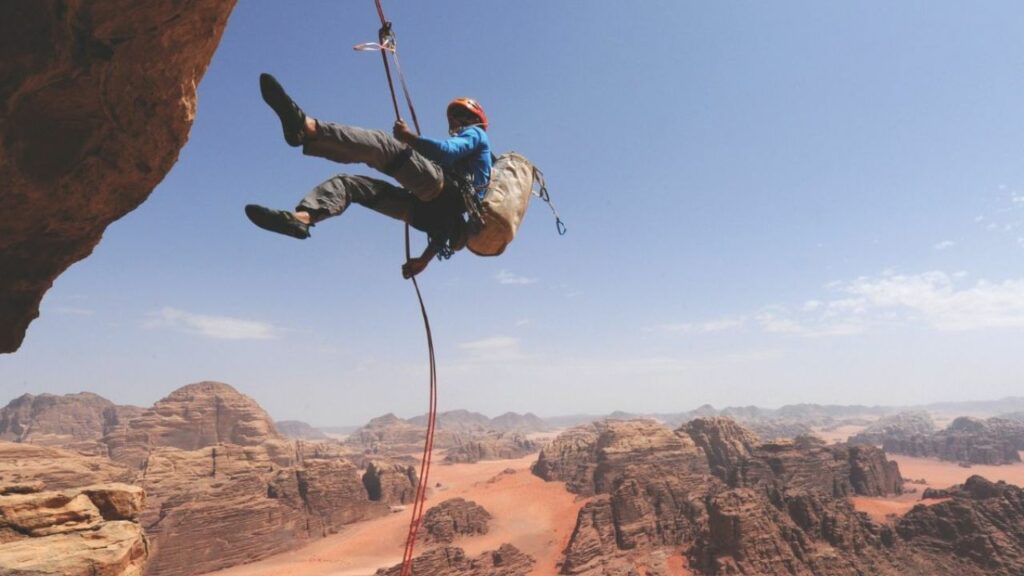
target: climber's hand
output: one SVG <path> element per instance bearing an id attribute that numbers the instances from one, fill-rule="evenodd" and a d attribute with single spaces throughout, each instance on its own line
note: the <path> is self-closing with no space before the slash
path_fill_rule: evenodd
<path id="1" fill-rule="evenodd" d="M 393 129 L 393 136 L 400 141 L 408 144 L 413 142 L 417 138 L 416 134 L 412 132 L 403 120 L 399 120 L 395 122 Z"/>
<path id="2" fill-rule="evenodd" d="M 425 258 L 421 257 L 419 258 L 410 258 L 402 267 L 402 272 L 403 278 L 408 279 L 417 275 L 425 269 L 430 262 L 430 258 Z"/>

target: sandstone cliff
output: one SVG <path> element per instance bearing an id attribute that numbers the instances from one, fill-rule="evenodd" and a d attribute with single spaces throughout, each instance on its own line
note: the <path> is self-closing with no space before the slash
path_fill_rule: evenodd
<path id="1" fill-rule="evenodd" d="M 952 500 L 929 507 L 919 506 L 894 525 L 876 524 L 852 507 L 848 494 L 898 494 L 902 483 L 897 469 L 876 446 L 827 445 L 810 438 L 754 444 L 752 435 L 724 419 L 707 419 L 692 422 L 674 433 L 681 441 L 669 442 L 670 429 L 648 422 L 609 422 L 572 430 L 546 446 L 533 470 L 545 478 L 567 480 L 567 488 L 582 494 L 596 494 L 581 510 L 561 568 L 561 574 L 596 576 L 672 573 L 667 559 L 682 554 L 693 574 L 825 575 L 877 574 L 891 576 L 906 574 L 954 575 L 1019 574 L 1023 554 L 1020 489 L 973 479 L 967 488 L 942 495 Z"/>
<path id="2" fill-rule="evenodd" d="M 511 459 L 520 458 L 536 452 L 540 449 L 540 445 L 528 439 L 523 434 L 515 433 L 488 432 L 466 438 L 461 436 L 455 438 L 452 446 L 448 448 L 445 458 L 445 462 L 452 463 L 473 463 L 486 460 Z"/>
<path id="3" fill-rule="evenodd" d="M 420 538 L 427 542 L 452 543 L 458 536 L 469 536 L 488 533 L 488 522 L 492 517 L 485 509 L 474 502 L 459 498 L 453 498 L 444 501 L 429 509 L 424 516 Z"/>
<path id="4" fill-rule="evenodd" d="M 34 488 L 0 486 L 0 573 L 14 575 L 49 576 L 142 576 L 147 559 L 147 543 L 138 519 L 143 506 L 144 496 L 141 488 L 122 484 L 104 484 L 60 491 L 41 491 Z"/>
<path id="5" fill-rule="evenodd" d="M 928 552 L 940 562 L 950 566 L 949 574 L 954 574 L 957 564 L 965 561 L 973 566 L 979 566 L 989 574 L 1010 575 L 1024 574 L 1024 489 L 1001 482 L 993 483 L 979 476 L 972 476 L 963 485 L 957 486 L 936 495 L 949 500 L 928 506 L 917 506 L 898 521 L 896 531 L 900 537 L 916 549 Z"/>
<path id="6" fill-rule="evenodd" d="M 171 169 L 187 139 L 196 109 L 196 89 L 219 42 L 235 0 L 155 1 L 109 0 L 102 2 L 62 2 L 54 0 L 10 0 L 0 3 L 0 37 L 4 37 L 5 52 L 0 65 L 0 261 L 0 353 L 18 350 L 29 324 L 38 314 L 40 301 L 57 276 L 75 262 L 90 255 L 108 225 L 138 207 Z"/>
<path id="7" fill-rule="evenodd" d="M 932 457 L 950 461 L 978 464 L 998 465 L 1012 463 L 1021 461 L 1019 451 L 1024 450 L 1024 422 L 999 418 L 991 418 L 984 420 L 962 416 L 953 421 L 946 429 L 929 434 L 888 433 L 880 436 L 884 448 L 889 452 L 913 456 Z M 868 440 L 878 440 L 879 438 L 869 437 Z"/>
<path id="8" fill-rule="evenodd" d="M 147 573 L 173 576 L 199 574 L 248 562 L 292 549 L 336 531 L 346 524 L 388 513 L 387 503 L 371 501 L 359 470 L 342 456 L 341 447 L 336 444 L 286 440 L 278 433 L 268 414 L 253 400 L 224 383 L 204 382 L 181 387 L 105 437 L 111 458 L 136 470 L 136 480 L 150 497 L 140 520 L 152 543 Z"/>
<path id="9" fill-rule="evenodd" d="M 105 457 L 89 456 L 66 450 L 29 444 L 0 441 L 0 485 L 34 485 L 39 489 L 60 490 L 80 487 L 85 485 L 111 483 L 132 483 L 136 473 L 125 466 L 112 462 Z"/>
<path id="10" fill-rule="evenodd" d="M 393 414 L 387 414 L 373 419 L 364 426 L 353 432 L 343 443 L 347 446 L 378 456 L 397 456 L 405 454 L 422 453 L 426 430 L 425 424 L 421 425 L 413 422 L 401 419 Z M 456 434 L 450 430 L 442 430 L 439 425 L 435 435 L 434 445 L 435 449 L 447 448 L 453 444 Z"/>
<path id="11" fill-rule="evenodd" d="M 122 423 L 141 413 L 143 409 L 130 406 L 117 406 L 112 402 L 95 394 L 84 392 L 60 396 L 51 394 L 32 395 L 26 394 L 12 401 L 0 411 L 0 440 L 26 443 L 65 448 L 89 454 L 105 454 L 106 448 L 100 441 L 104 435 Z"/>
<path id="12" fill-rule="evenodd" d="M 438 548 L 428 551 L 413 559 L 411 572 L 413 576 L 526 576 L 534 563 L 533 559 L 510 544 L 504 544 L 498 550 L 486 552 L 475 558 L 468 558 L 462 548 L 450 547 Z M 387 569 L 377 570 L 376 576 L 398 576 L 401 572 L 401 564 Z"/>
<path id="13" fill-rule="evenodd" d="M 170 576 L 200 574 L 263 558 L 293 549 L 309 541 L 337 531 L 346 524 L 387 513 L 387 505 L 370 501 L 357 469 L 347 461 L 305 458 L 302 464 L 280 466 L 262 446 L 221 445 L 189 451 L 169 448 L 154 449 L 149 455 L 140 481 L 150 498 L 141 521 L 152 543 L 148 573 Z"/>
<path id="14" fill-rule="evenodd" d="M 397 463 L 369 462 L 361 479 L 365 487 L 370 500 L 382 502 L 389 505 L 401 505 L 410 503 L 414 501 L 418 482 L 418 475 L 415 467 Z"/>
<path id="15" fill-rule="evenodd" d="M 273 444 L 275 448 L 289 452 L 288 444 L 277 431 L 270 416 L 253 400 L 226 384 L 214 382 L 203 382 L 179 388 L 137 417 L 121 424 L 110 431 L 104 439 L 113 460 L 135 466 L 142 466 L 151 450 L 162 447 L 184 450 L 196 450 L 224 443 L 240 446 L 256 446 Z"/>
<path id="16" fill-rule="evenodd" d="M 933 434 L 936 429 L 933 419 L 928 412 L 916 411 L 918 412 L 902 412 L 891 415 L 883 416 L 849 439 L 850 443 L 859 444 L 871 444 L 882 445 L 886 439 L 906 439 L 916 436 Z"/>

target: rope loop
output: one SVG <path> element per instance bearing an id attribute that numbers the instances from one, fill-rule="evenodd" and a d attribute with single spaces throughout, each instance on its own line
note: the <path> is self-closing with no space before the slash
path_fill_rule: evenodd
<path id="1" fill-rule="evenodd" d="M 534 181 L 539 185 L 538 191 L 532 191 L 532 194 L 543 201 L 548 205 L 556 219 L 556 229 L 559 236 L 564 236 L 567 231 L 567 227 L 561 219 L 550 197 L 542 171 L 534 165 L 533 170 Z"/>

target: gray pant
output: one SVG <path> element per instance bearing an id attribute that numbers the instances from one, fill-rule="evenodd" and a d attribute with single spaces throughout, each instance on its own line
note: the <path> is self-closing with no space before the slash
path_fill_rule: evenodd
<path id="1" fill-rule="evenodd" d="M 303 148 L 303 154 L 329 159 L 341 163 L 362 163 L 396 179 L 404 188 L 370 177 L 339 174 L 313 188 L 300 202 L 297 209 L 311 214 L 316 221 L 341 214 L 353 201 L 388 216 L 408 222 L 412 219 L 413 206 L 417 201 L 428 202 L 438 197 L 444 186 L 444 175 L 441 167 L 384 132 L 318 121 L 317 137 L 306 142 Z"/>

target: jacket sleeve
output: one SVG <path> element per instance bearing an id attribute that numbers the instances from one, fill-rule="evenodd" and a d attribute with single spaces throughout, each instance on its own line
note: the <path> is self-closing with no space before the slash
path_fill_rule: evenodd
<path id="1" fill-rule="evenodd" d="M 467 156 L 476 150 L 480 145 L 482 138 L 478 129 L 471 129 L 463 132 L 456 136 L 442 140 L 438 140 L 422 137 L 415 142 L 414 147 L 417 151 L 432 159 L 446 163 L 451 163 Z"/>

